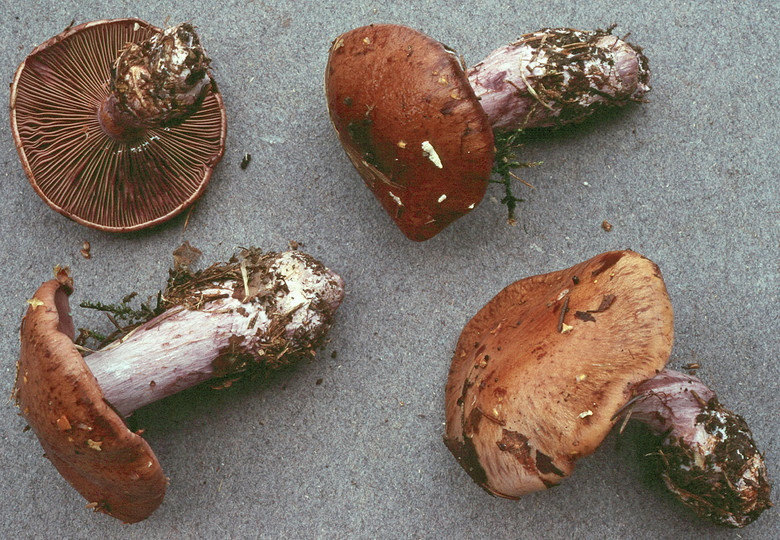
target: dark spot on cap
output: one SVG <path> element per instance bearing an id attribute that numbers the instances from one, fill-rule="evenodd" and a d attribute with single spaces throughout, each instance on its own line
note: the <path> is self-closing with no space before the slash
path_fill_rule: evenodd
<path id="1" fill-rule="evenodd" d="M 552 459 L 545 454 L 537 450 L 536 457 L 536 466 L 539 472 L 543 474 L 549 474 L 551 473 L 561 477 L 566 475 L 554 465 Z"/>
<path id="2" fill-rule="evenodd" d="M 477 452 L 470 438 L 465 438 L 462 442 L 455 439 L 444 437 L 444 442 L 447 447 L 470 476 L 477 484 L 484 487 L 488 481 L 486 472 L 481 466 Z"/>
<path id="3" fill-rule="evenodd" d="M 366 162 L 372 165 L 381 171 L 385 172 L 376 154 L 376 150 L 372 140 L 371 129 L 373 122 L 367 115 L 359 121 L 350 122 L 347 126 L 347 130 L 356 147 L 360 150 L 361 156 Z"/>
<path id="4" fill-rule="evenodd" d="M 514 431 L 502 429 L 502 439 L 496 442 L 500 450 L 511 453 L 525 469 L 535 473 L 536 469 L 535 465 L 531 456 L 531 449 L 528 443 L 529 439 L 525 436 Z"/>
<path id="5" fill-rule="evenodd" d="M 482 415 L 479 409 L 475 407 L 470 413 L 467 420 L 464 423 L 463 429 L 464 433 L 468 432 L 472 435 L 478 434 L 479 430 L 479 423 L 482 417 Z"/>
<path id="6" fill-rule="evenodd" d="M 612 294 L 608 294 L 603 296 L 602 301 L 597 309 L 593 310 L 587 310 L 591 313 L 598 313 L 606 311 L 612 304 L 615 300 L 616 296 Z"/>
<path id="7" fill-rule="evenodd" d="M 453 109 L 458 105 L 457 101 L 453 100 L 446 104 L 442 107 L 440 109 L 441 114 L 445 116 L 452 114 Z"/>
<path id="8" fill-rule="evenodd" d="M 577 311 L 575 314 L 575 318 L 587 322 L 594 322 L 597 320 L 590 313 L 582 311 Z"/>
<path id="9" fill-rule="evenodd" d="M 610 252 L 604 254 L 602 258 L 602 263 L 600 267 L 593 271 L 591 275 L 594 277 L 607 270 L 616 264 L 623 256 L 625 252 Z"/>

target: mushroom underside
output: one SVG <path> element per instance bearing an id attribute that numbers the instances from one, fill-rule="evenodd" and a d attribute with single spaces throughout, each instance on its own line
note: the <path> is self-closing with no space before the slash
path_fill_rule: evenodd
<path id="1" fill-rule="evenodd" d="M 162 223 L 185 209 L 202 195 L 215 167 L 223 156 L 226 133 L 226 118 L 221 95 L 212 87 L 195 113 L 180 123 L 142 130 L 130 140 L 119 140 L 105 134 L 97 114 L 111 92 L 109 83 L 113 62 L 126 43 L 139 43 L 160 30 L 139 19 L 118 19 L 91 22 L 73 27 L 36 48 L 19 67 L 11 87 L 11 123 L 16 146 L 26 174 L 32 186 L 50 207 L 75 221 L 94 228 L 117 232 L 131 231 Z"/>

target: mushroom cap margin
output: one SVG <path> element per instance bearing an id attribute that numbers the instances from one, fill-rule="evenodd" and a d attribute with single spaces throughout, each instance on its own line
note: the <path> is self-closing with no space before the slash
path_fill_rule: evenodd
<path id="1" fill-rule="evenodd" d="M 68 310 L 68 296 L 73 288 L 64 279 L 45 282 L 34 295 L 21 326 L 21 351 L 14 394 L 22 414 L 36 435 L 48 458 L 62 475 L 95 509 L 130 524 L 147 518 L 161 503 L 166 490 L 167 480 L 155 455 L 145 440 L 128 429 L 123 420 L 104 399 L 100 387 L 73 343 L 75 329 Z"/>

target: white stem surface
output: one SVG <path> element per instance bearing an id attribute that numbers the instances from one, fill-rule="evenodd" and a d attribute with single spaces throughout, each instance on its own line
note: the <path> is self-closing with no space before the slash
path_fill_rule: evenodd
<path id="1" fill-rule="evenodd" d="M 205 381 L 218 374 L 214 362 L 225 354 L 231 354 L 238 350 L 262 355 L 262 347 L 274 318 L 289 316 L 289 321 L 285 328 L 285 339 L 314 342 L 328 331 L 332 314 L 343 299 L 343 282 L 339 276 L 320 265 L 313 265 L 311 257 L 296 251 L 281 253 L 268 272 L 284 280 L 286 291 L 269 296 L 265 294 L 246 302 L 233 297 L 235 287 L 245 287 L 243 283 L 228 282 L 200 292 L 205 297 L 223 296 L 195 309 L 174 307 L 140 327 L 118 342 L 88 356 L 85 360 L 103 390 L 106 400 L 124 417 L 143 406 Z M 278 279 L 271 279 L 265 285 L 269 290 L 278 290 Z"/>
<path id="2" fill-rule="evenodd" d="M 524 36 L 519 41 L 493 51 L 482 61 L 467 71 L 468 78 L 494 129 L 507 130 L 554 126 L 580 121 L 602 106 L 621 105 L 633 100 L 639 100 L 649 89 L 646 61 L 640 50 L 612 35 L 601 32 L 584 32 L 568 29 L 548 29 Z"/>

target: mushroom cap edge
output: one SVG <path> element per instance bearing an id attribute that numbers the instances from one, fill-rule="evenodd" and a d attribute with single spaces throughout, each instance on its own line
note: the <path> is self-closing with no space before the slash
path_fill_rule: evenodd
<path id="1" fill-rule="evenodd" d="M 128 523 L 144 520 L 161 504 L 166 490 L 167 480 L 155 455 L 145 440 L 128 429 L 123 420 L 105 400 L 97 382 L 73 343 L 75 329 L 68 310 L 68 296 L 72 290 L 72 282 L 61 273 L 57 279 L 45 282 L 33 296 L 21 326 L 21 349 L 14 395 L 22 414 L 38 438 L 46 456 L 69 483 L 90 502 L 87 506 Z"/>

